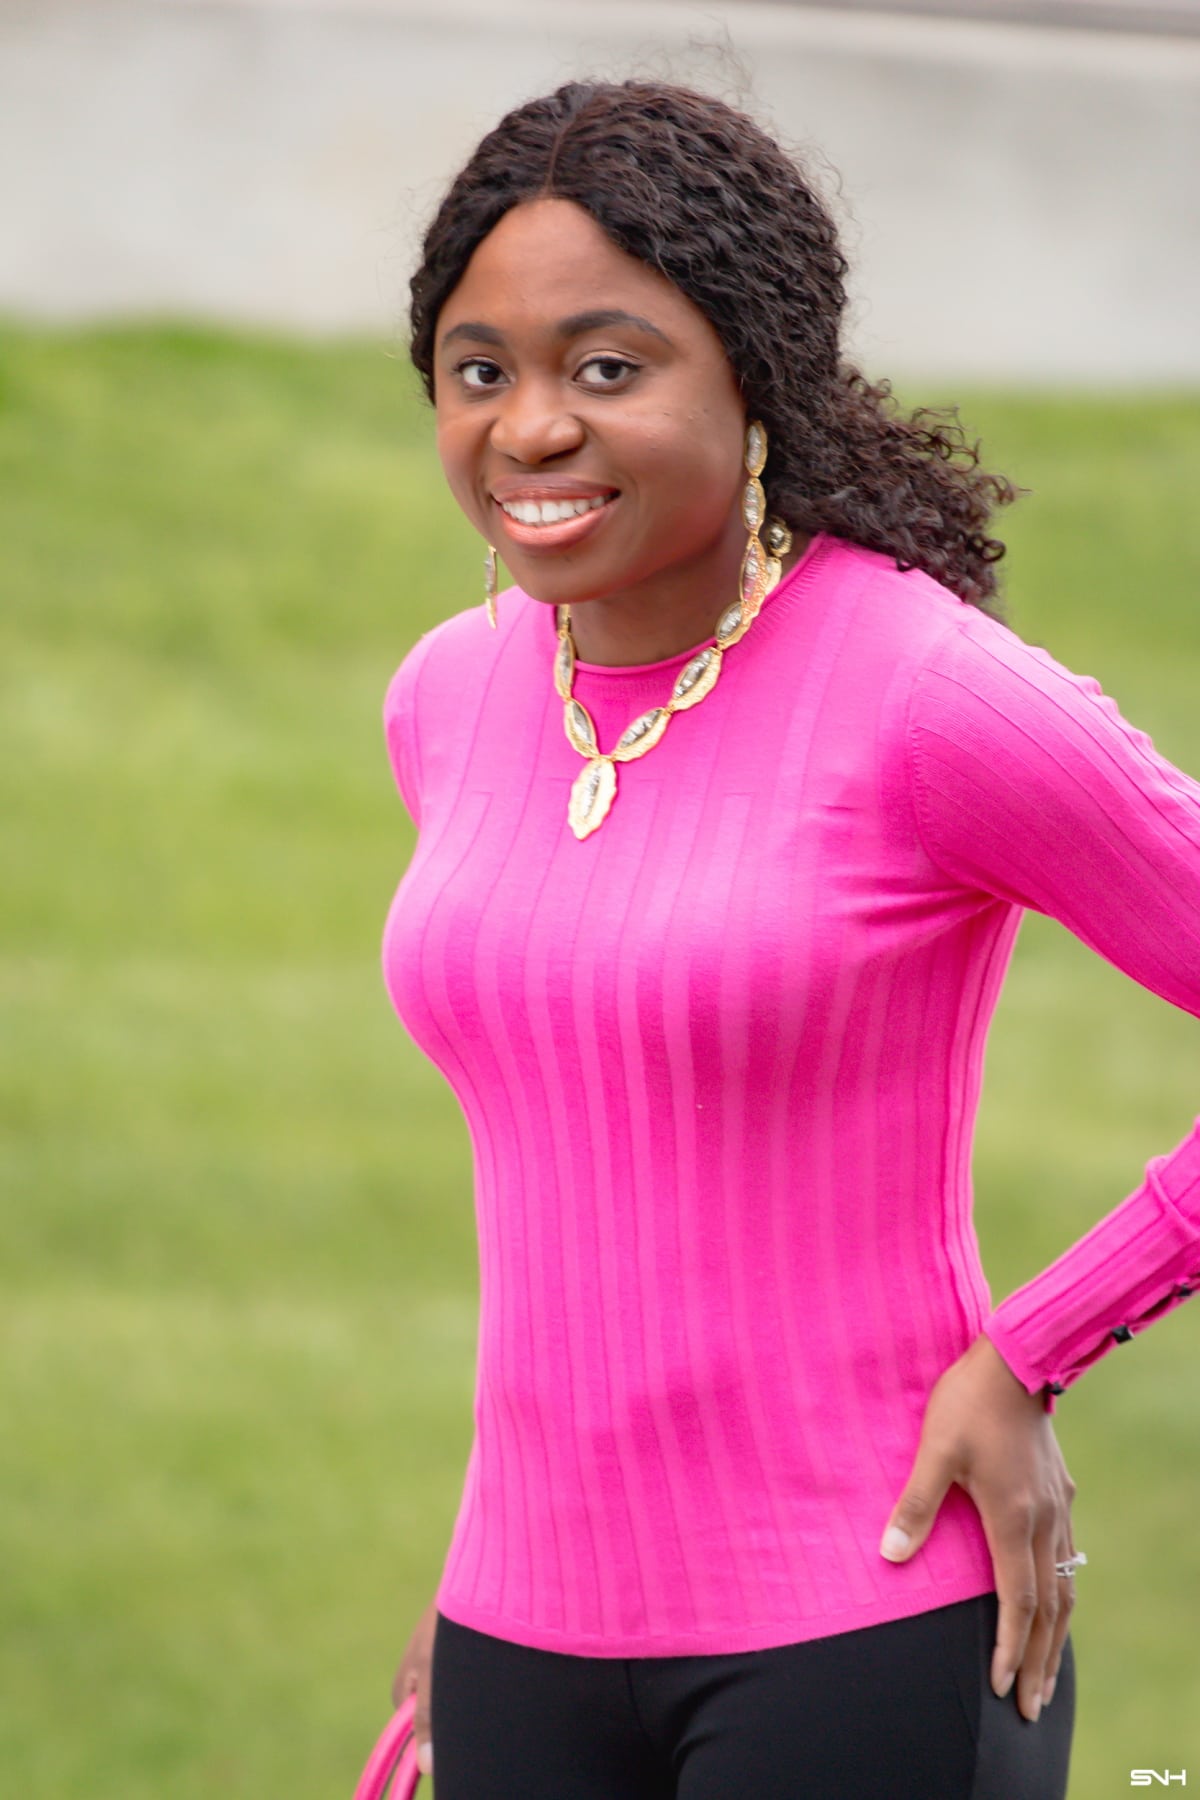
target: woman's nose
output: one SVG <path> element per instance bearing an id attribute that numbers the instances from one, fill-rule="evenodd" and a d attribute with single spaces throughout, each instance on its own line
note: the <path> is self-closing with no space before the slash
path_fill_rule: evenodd
<path id="1" fill-rule="evenodd" d="M 577 449 L 583 440 L 583 429 L 578 419 L 565 408 L 559 392 L 536 385 L 515 384 L 504 397 L 491 427 L 490 437 L 492 448 L 513 461 L 533 466 Z"/>

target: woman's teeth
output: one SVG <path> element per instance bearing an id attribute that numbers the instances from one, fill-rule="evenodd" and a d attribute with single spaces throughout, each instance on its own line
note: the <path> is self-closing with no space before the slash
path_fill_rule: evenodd
<path id="1" fill-rule="evenodd" d="M 591 497 L 572 500 L 500 502 L 502 510 L 515 521 L 528 525 L 542 525 L 556 523 L 578 516 L 605 505 L 610 496 L 598 495 Z"/>

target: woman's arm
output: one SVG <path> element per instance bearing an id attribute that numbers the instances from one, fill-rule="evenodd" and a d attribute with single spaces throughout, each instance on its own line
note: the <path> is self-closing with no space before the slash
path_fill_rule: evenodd
<path id="1" fill-rule="evenodd" d="M 392 1693 L 393 1704 L 398 1708 L 411 1693 L 416 1695 L 414 1726 L 418 1765 L 423 1774 L 432 1774 L 433 1758 L 431 1715 L 433 1653 L 437 1622 L 436 1596 L 424 1610 L 417 1622 L 393 1680 Z"/>
<path id="2" fill-rule="evenodd" d="M 1129 726 L 1095 683 L 1076 677 L 980 615 L 965 615 L 917 679 L 909 715 L 910 780 L 921 842 L 948 884 L 996 896 L 1052 915 L 1134 979 L 1194 1014 L 1200 1014 L 1200 786 L 1158 756 L 1149 739 Z M 1001 1604 L 992 1686 L 1005 1694 L 1016 1677 L 1018 1706 L 1031 1719 L 1052 1696 L 1073 1597 L 1072 1582 L 1057 1578 L 1054 1565 L 1073 1553 L 1069 1510 L 1074 1491 L 1046 1416 L 1055 1399 L 1090 1363 L 1200 1287 L 1200 1122 L 1176 1150 L 1151 1162 L 1139 1188 L 1055 1263 L 992 1311 L 981 1336 L 938 1382 L 928 1404 L 916 1461 L 881 1544 L 882 1553 L 904 1561 L 921 1549 L 951 1482 L 961 1485 L 976 1502 L 991 1546 Z"/>
<path id="3" fill-rule="evenodd" d="M 1149 738 L 1129 725 L 1095 682 L 1077 677 L 991 621 L 976 615 L 945 640 L 917 682 L 908 722 L 911 775 L 919 828 L 927 851 L 949 880 L 1049 914 L 1142 985 L 1200 1017 L 1200 785 L 1158 756 Z M 1100 1356 L 1187 1297 L 1200 1280 L 1200 1126 L 1200 1120 L 1180 1146 L 1152 1160 L 1139 1187 L 1089 1234 L 993 1312 L 983 1328 L 1029 1393 L 1060 1393 Z"/>
<path id="4" fill-rule="evenodd" d="M 430 640 L 428 633 L 408 655 L 392 677 L 385 696 L 383 711 L 384 736 L 390 765 L 399 793 L 414 823 L 420 825 L 421 770 L 419 745 L 415 728 L 415 702 L 420 673 L 427 655 Z"/>

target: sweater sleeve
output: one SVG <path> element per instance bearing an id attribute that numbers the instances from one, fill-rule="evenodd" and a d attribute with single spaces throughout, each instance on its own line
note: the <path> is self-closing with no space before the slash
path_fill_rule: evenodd
<path id="1" fill-rule="evenodd" d="M 419 741 L 417 729 L 417 699 L 420 674 L 428 651 L 431 634 L 427 634 L 417 644 L 401 664 L 389 683 L 383 707 L 384 734 L 391 769 L 402 799 L 415 824 L 420 827 L 421 791 L 421 770 Z"/>
<path id="2" fill-rule="evenodd" d="M 1124 972 L 1184 1010 L 1200 1017 L 1200 786 L 1157 754 L 1150 739 L 1130 726 L 1093 680 L 1078 677 L 978 613 L 944 638 L 913 684 L 908 731 L 910 770 L 920 833 L 928 854 L 950 880 L 1052 916 Z M 1180 1146 L 1150 1162 L 1140 1187 L 1059 1259 L 993 1310 L 983 1329 L 1029 1392 L 1062 1393 L 1091 1363 L 1200 1288 L 1200 1119 Z"/>

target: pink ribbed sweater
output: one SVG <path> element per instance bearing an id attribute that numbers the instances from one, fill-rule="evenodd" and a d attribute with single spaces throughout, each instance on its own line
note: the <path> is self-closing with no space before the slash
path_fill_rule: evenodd
<path id="1" fill-rule="evenodd" d="M 1200 1129 L 1148 1169 L 1144 1185 L 1047 1271 L 992 1312 L 972 1224 L 970 1158 L 985 1036 L 1024 906 L 1051 914 L 1144 985 L 1200 1014 L 1200 789 L 1123 722 L 1109 699 L 916 571 L 820 536 L 725 661 L 718 687 L 642 761 L 623 767 L 613 814 L 582 844 L 566 827 L 567 792 L 582 763 L 566 741 L 552 681 L 553 612 L 514 590 L 502 597 L 496 637 L 479 609 L 451 618 L 420 641 L 392 682 L 385 707 L 389 754 L 420 835 L 384 935 L 385 978 L 403 1021 L 458 1094 L 474 1145 L 481 1280 L 475 1439 L 437 1604 L 453 1620 L 525 1645 L 604 1656 L 723 1652 L 785 1644 L 898 1618 L 989 1590 L 993 1569 L 974 1506 L 953 1488 L 927 1546 L 908 1566 L 884 1562 L 877 1542 L 909 1471 L 930 1387 L 983 1328 L 1030 1391 L 1060 1386 L 1200 1279 Z M 580 668 L 576 688 L 607 745 L 668 692 L 682 656 L 650 668 Z"/>

